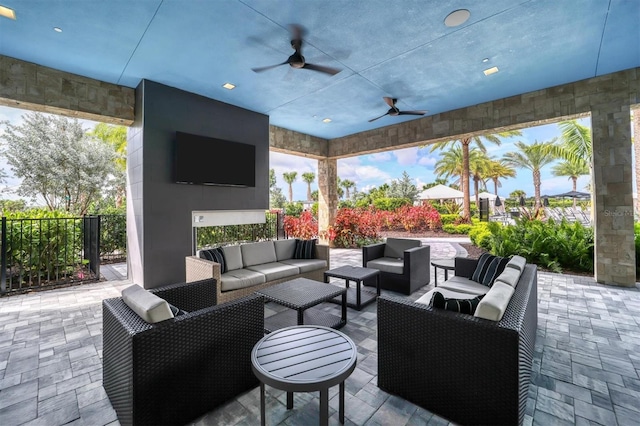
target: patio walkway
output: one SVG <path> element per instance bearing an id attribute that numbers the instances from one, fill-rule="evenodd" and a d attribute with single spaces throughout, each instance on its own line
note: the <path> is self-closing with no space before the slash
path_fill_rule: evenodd
<path id="1" fill-rule="evenodd" d="M 538 272 L 539 318 L 533 377 L 524 424 L 637 425 L 640 413 L 640 290 L 597 285 L 592 278 Z M 125 279 L 126 265 L 103 265 L 105 274 L 111 281 L 15 296 L 0 298 L 0 425 L 115 425 L 119 423 L 101 384 L 102 328 L 101 299 L 119 296 L 121 290 L 132 283 Z M 346 382 L 346 425 L 411 425 L 424 424 L 445 425 L 447 421 L 402 399 L 379 390 L 376 385 L 377 366 L 376 303 L 359 312 L 349 309 L 348 323 L 342 330 L 358 344 L 359 357 L 356 369 Z M 286 411 L 284 393 L 267 387 L 267 425 L 300 425 L 317 424 L 319 399 L 315 394 L 295 394 L 295 410 Z M 200 418 L 195 425 L 259 425 L 259 393 L 257 387 Z M 443 240 L 425 239 L 432 247 L 432 258 L 447 258 L 465 253 L 457 243 L 469 240 Z M 361 265 L 361 250 L 331 249 L 331 267 L 346 264 Z M 330 424 L 337 424 L 337 386 L 330 393 Z M 266 305 L 266 315 L 270 315 L 282 307 L 270 303 Z M 431 284 L 408 297 L 415 300 L 431 288 Z M 324 304 L 322 309 L 338 311 L 338 305 Z"/>

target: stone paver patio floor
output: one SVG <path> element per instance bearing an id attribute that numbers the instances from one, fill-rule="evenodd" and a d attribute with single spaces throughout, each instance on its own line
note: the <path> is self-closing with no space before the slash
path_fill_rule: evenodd
<path id="1" fill-rule="evenodd" d="M 598 285 L 592 278 L 539 272 L 538 281 L 539 317 L 535 356 L 525 424 L 548 425 L 636 425 L 640 423 L 640 290 L 636 289 Z M 0 298 L 0 425 L 115 425 L 119 422 L 102 386 L 102 326 L 101 299 L 118 296 L 131 282 L 123 279 L 122 264 L 110 272 L 111 281 Z M 359 356 L 357 368 L 346 382 L 346 425 L 393 425 L 448 424 L 446 420 L 402 399 L 379 390 L 376 385 L 377 369 L 376 303 L 359 312 L 349 308 L 348 323 L 342 330 L 357 343 Z M 315 394 L 295 394 L 294 410 L 286 410 L 286 397 L 283 392 L 267 387 L 267 425 L 300 425 L 317 424 L 319 399 Z M 196 425 L 259 425 L 259 393 L 257 387 L 197 420 Z M 450 258 L 464 253 L 464 249 L 452 240 L 424 240 L 432 246 L 432 258 Z M 331 249 L 331 267 L 361 264 L 360 250 Z M 337 424 L 337 386 L 330 393 L 330 424 Z M 269 316 L 283 307 L 268 302 L 264 313 Z M 430 284 L 409 297 L 414 301 L 433 286 L 433 275 Z M 337 311 L 338 305 L 322 304 L 322 310 Z M 443 271 L 439 270 L 439 280 L 444 279 Z"/>

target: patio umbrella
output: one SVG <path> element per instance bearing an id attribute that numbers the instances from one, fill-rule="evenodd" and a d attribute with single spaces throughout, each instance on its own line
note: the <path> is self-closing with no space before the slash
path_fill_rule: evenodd
<path id="1" fill-rule="evenodd" d="M 568 192 L 567 192 L 550 196 L 550 197 L 557 198 L 590 198 L 591 194 L 586 192 L 574 191 L 570 191 Z"/>
<path id="2" fill-rule="evenodd" d="M 519 204 L 520 206 L 524 206 L 526 205 L 526 201 L 524 197 L 524 196 L 521 195 L 519 199 Z"/>
<path id="3" fill-rule="evenodd" d="M 549 203 L 548 197 L 545 196 L 543 199 L 543 206 L 548 207 L 549 207 L 550 204 Z"/>
<path id="4" fill-rule="evenodd" d="M 494 206 L 497 207 L 503 206 L 502 205 L 502 203 L 499 196 L 497 196 L 494 202 Z"/>

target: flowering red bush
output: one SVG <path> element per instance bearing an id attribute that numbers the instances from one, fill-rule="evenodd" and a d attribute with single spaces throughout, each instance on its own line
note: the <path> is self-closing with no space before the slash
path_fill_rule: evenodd
<path id="1" fill-rule="evenodd" d="M 395 212 L 397 220 L 407 232 L 415 232 L 423 230 L 434 230 L 443 228 L 442 227 L 440 215 L 436 209 L 429 204 L 416 206 L 404 206 L 396 210 Z"/>
<path id="2" fill-rule="evenodd" d="M 334 225 L 329 228 L 327 234 L 328 239 L 337 247 L 344 247 L 349 248 L 358 247 L 371 241 L 379 239 L 379 232 L 381 225 L 380 217 L 375 209 L 362 209 L 343 208 L 338 210 Z"/>
<path id="3" fill-rule="evenodd" d="M 318 237 L 318 223 L 310 211 L 303 211 L 300 215 L 300 217 L 290 216 L 284 216 L 284 230 L 288 236 L 303 239 L 310 239 Z"/>

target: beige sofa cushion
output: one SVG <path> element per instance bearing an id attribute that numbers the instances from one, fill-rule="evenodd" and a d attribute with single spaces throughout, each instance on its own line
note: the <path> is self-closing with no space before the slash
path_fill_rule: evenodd
<path id="1" fill-rule="evenodd" d="M 515 289 L 509 285 L 502 282 L 496 282 L 481 300 L 476 309 L 474 316 L 494 321 L 499 321 L 504 314 L 511 298 L 515 291 Z"/>
<path id="2" fill-rule="evenodd" d="M 244 267 L 243 263 L 241 250 L 239 245 L 232 245 L 230 246 L 223 246 L 222 250 L 224 254 L 227 272 L 230 271 L 241 269 Z"/>
<path id="3" fill-rule="evenodd" d="M 494 283 L 501 282 L 509 285 L 515 288 L 519 280 L 521 273 L 518 269 L 510 267 L 504 269 L 504 271 L 495 279 Z"/>
<path id="4" fill-rule="evenodd" d="M 326 270 L 328 266 L 326 261 L 322 259 L 289 259 L 279 262 L 286 264 L 295 266 L 299 268 L 300 273 L 305 273 L 314 271 L 319 270 Z"/>
<path id="5" fill-rule="evenodd" d="M 243 264 L 245 268 L 251 266 L 269 263 L 277 261 L 276 253 L 273 241 L 263 241 L 254 243 L 242 244 L 240 245 Z"/>
<path id="6" fill-rule="evenodd" d="M 508 268 L 512 268 L 517 269 L 521 274 L 524 269 L 526 263 L 526 259 L 522 256 L 514 255 L 509 261 L 504 269 Z"/>
<path id="7" fill-rule="evenodd" d="M 366 268 L 377 269 L 384 272 L 403 275 L 404 260 L 395 258 L 387 257 L 382 257 L 367 262 Z"/>
<path id="8" fill-rule="evenodd" d="M 279 262 L 270 262 L 272 263 L 267 263 L 249 266 L 244 269 L 246 269 L 258 272 L 265 275 L 266 281 L 271 281 L 280 279 L 288 277 L 299 274 L 299 268 L 296 266 L 283 263 Z"/>
<path id="9" fill-rule="evenodd" d="M 449 290 L 441 287 L 437 287 L 429 291 L 415 301 L 419 303 L 428 305 L 431 301 L 434 292 L 438 292 L 442 294 L 445 298 L 450 299 L 471 299 L 479 295 L 468 293 L 463 293 Z"/>
<path id="10" fill-rule="evenodd" d="M 296 245 L 296 239 L 285 239 L 283 240 L 277 240 L 273 241 L 275 249 L 277 261 L 287 260 L 293 258 Z"/>
<path id="11" fill-rule="evenodd" d="M 462 277 L 458 276 L 453 276 L 443 283 L 438 285 L 437 289 L 444 289 L 461 293 L 470 294 L 477 296 L 486 294 L 490 289 L 488 286 L 478 283 L 467 278 Z"/>
<path id="12" fill-rule="evenodd" d="M 146 322 L 151 323 L 155 323 L 169 319 L 174 317 L 174 316 L 167 301 L 154 294 L 149 292 L 138 285 L 135 284 L 122 290 L 122 298 L 124 303 Z"/>
<path id="13" fill-rule="evenodd" d="M 391 238 L 387 238 L 385 244 L 384 252 L 383 256 L 393 258 L 404 258 L 404 251 L 411 248 L 421 246 L 421 241 L 412 239 Z"/>
<path id="14" fill-rule="evenodd" d="M 256 285 L 266 282 L 265 275 L 258 272 L 247 269 L 235 269 L 237 270 L 229 271 L 221 275 L 221 282 L 220 286 L 222 292 L 244 288 Z"/>

